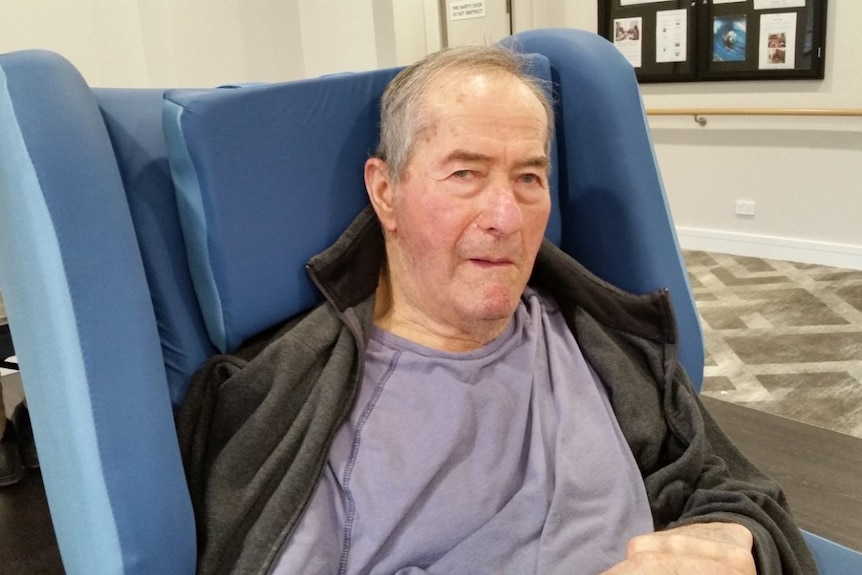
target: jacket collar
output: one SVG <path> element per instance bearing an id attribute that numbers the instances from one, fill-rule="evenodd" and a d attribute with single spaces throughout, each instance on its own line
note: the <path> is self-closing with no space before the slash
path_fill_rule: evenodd
<path id="1" fill-rule="evenodd" d="M 544 240 L 535 264 L 530 284 L 553 296 L 563 310 L 582 309 L 609 327 L 662 343 L 673 344 L 677 342 L 676 326 L 668 291 L 664 288 L 638 296 L 618 288 L 596 276 L 548 240 Z M 311 259 L 307 265 L 308 273 L 329 302 L 341 313 L 371 298 L 377 288 L 381 266 L 385 257 L 385 246 L 382 231 L 372 207 L 368 205 L 354 220 L 333 245 Z"/>
<path id="2" fill-rule="evenodd" d="M 340 312 L 357 305 L 372 296 L 377 288 L 381 266 L 385 257 L 385 245 L 382 230 L 373 209 L 370 205 L 361 211 L 348 227 L 330 247 L 310 259 L 306 267 L 311 278 L 327 299 Z"/>

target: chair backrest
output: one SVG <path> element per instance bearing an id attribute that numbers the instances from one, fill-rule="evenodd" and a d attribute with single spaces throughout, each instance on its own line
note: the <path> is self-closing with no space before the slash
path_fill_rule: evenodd
<path id="1" fill-rule="evenodd" d="M 394 70 L 340 75 L 305 81 L 230 89 L 167 92 L 148 90 L 90 89 L 68 61 L 44 51 L 0 55 L 0 277 L 34 427 L 46 489 L 64 564 L 68 573 L 192 573 L 195 562 L 194 524 L 172 422 L 172 408 L 181 403 L 190 375 L 206 357 L 318 300 L 303 271 L 306 258 L 332 240 L 364 205 L 361 164 L 376 145 L 379 95 Z M 545 30 L 520 34 L 508 40 L 533 57 L 533 71 L 555 82 L 556 100 L 554 212 L 547 236 L 598 274 L 631 292 L 669 288 L 679 322 L 682 360 L 698 386 L 702 375 L 703 351 L 699 324 L 656 164 L 633 70 L 611 44 L 593 34 L 571 30 Z"/>

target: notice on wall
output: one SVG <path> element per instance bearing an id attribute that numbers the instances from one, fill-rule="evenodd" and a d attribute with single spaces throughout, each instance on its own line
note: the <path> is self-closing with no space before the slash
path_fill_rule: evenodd
<path id="1" fill-rule="evenodd" d="M 806 0 L 754 0 L 754 10 L 764 10 L 780 8 L 789 8 L 806 7 Z"/>
<path id="2" fill-rule="evenodd" d="M 620 0 L 620 6 L 625 7 L 625 6 L 645 4 L 649 4 L 670 1 L 672 0 Z"/>
<path id="3" fill-rule="evenodd" d="M 657 21 L 656 30 L 656 63 L 683 62 L 687 61 L 687 9 L 659 11 L 656 16 Z"/>
<path id="4" fill-rule="evenodd" d="M 472 1 L 453 1 L 449 3 L 450 11 L 450 20 L 454 21 L 473 18 L 480 18 L 485 17 L 485 0 L 474 0 Z"/>
<path id="5" fill-rule="evenodd" d="M 737 3 L 744 2 L 747 0 L 713 0 L 713 4 L 716 5 L 720 4 L 724 4 Z"/>
<path id="6" fill-rule="evenodd" d="M 614 19 L 614 44 L 635 69 L 642 67 L 642 41 L 641 37 L 642 25 L 642 17 L 634 18 Z"/>
<path id="7" fill-rule="evenodd" d="M 796 13 L 783 13 L 779 14 L 761 14 L 760 23 L 759 69 L 795 69 L 796 25 Z"/>

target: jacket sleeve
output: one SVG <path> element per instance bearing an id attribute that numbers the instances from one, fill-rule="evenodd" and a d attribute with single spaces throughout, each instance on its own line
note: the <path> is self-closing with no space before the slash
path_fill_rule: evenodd
<path id="1" fill-rule="evenodd" d="M 609 328 L 582 311 L 575 316 L 576 337 L 585 355 L 605 385 L 620 427 L 640 468 L 657 530 L 704 522 L 734 522 L 746 526 L 754 536 L 754 555 L 759 575 L 806 575 L 816 573 L 814 560 L 790 512 L 782 488 L 744 457 L 705 410 L 682 367 L 677 363 L 673 345 L 635 336 Z"/>
<path id="2" fill-rule="evenodd" d="M 687 395 L 687 401 L 696 412 L 690 420 L 702 422 L 691 430 L 689 450 L 702 451 L 702 456 L 698 457 L 700 469 L 678 518 L 669 522 L 668 528 L 694 523 L 718 521 L 739 523 L 748 528 L 754 536 L 754 555 L 758 574 L 812 574 L 817 572 L 814 561 L 802 536 L 792 517 L 784 492 L 778 484 L 757 468 L 746 458 L 719 427 L 690 386 L 685 375 L 681 374 L 672 385 L 681 387 L 681 393 Z"/>
<path id="3" fill-rule="evenodd" d="M 214 356 L 197 373 L 177 419 L 177 428 L 198 529 L 198 574 L 247 573 L 267 573 L 288 534 L 298 522 L 323 469 L 334 433 L 348 414 L 357 388 L 358 356 L 355 338 L 325 306 L 320 306 L 306 316 L 244 345 L 231 355 Z"/>

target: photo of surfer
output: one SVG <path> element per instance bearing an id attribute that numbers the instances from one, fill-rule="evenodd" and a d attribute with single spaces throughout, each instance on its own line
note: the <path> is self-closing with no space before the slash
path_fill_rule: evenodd
<path id="1" fill-rule="evenodd" d="M 713 62 L 719 62 L 746 61 L 746 16 L 720 16 L 713 19 Z"/>

